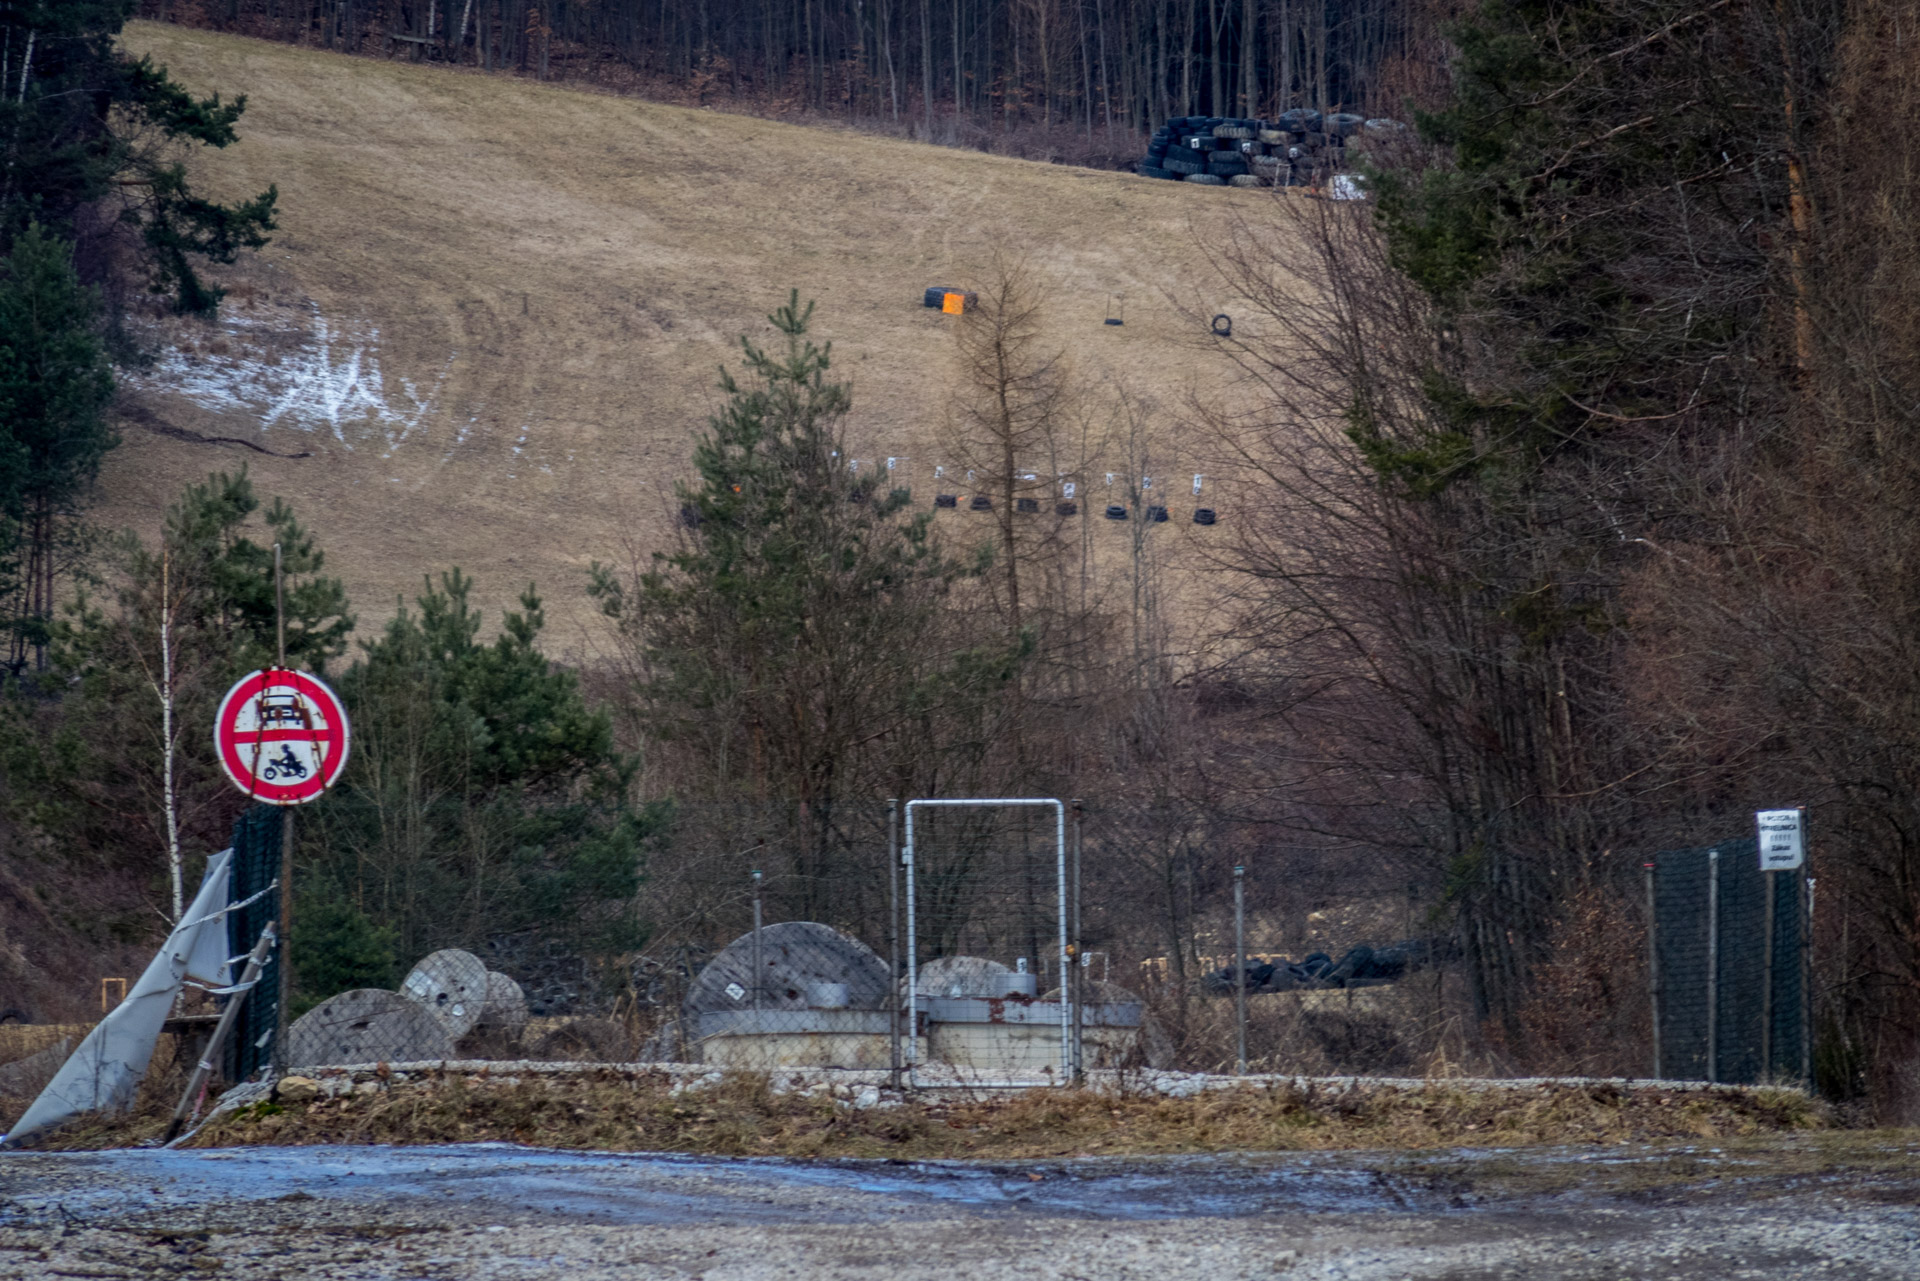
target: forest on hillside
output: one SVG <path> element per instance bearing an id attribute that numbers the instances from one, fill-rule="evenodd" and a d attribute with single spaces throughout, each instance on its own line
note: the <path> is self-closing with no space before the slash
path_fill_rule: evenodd
<path id="1" fill-rule="evenodd" d="M 1433 12 L 1394 0 L 740 0 L 616 0 L 612 3 L 524 0 L 330 0 L 299 6 L 271 0 L 142 0 L 140 15 L 372 55 L 443 61 L 546 79 L 579 79 L 650 96 L 800 117 L 837 118 L 923 139 L 1047 158 L 1117 164 L 1137 155 L 1137 138 L 1172 118 L 1187 115 L 1270 117 L 1292 107 L 1394 114 L 1410 89 L 1437 86 L 1446 64 Z"/>
<path id="2" fill-rule="evenodd" d="M 1186 108 L 1414 98 L 1417 139 L 1367 158 L 1365 203 L 1274 192 L 1210 249 L 1244 316 L 1231 341 L 1240 374 L 1195 396 L 1171 427 L 1252 482 L 1259 501 L 1207 578 L 1209 636 L 1191 636 L 1139 521 L 1126 574 L 1089 584 L 1079 516 L 1056 505 L 1049 478 L 1155 431 L 1123 382 L 1090 387 L 1053 355 L 1042 276 L 1015 255 L 989 265 L 941 379 L 951 440 L 994 514 L 955 540 L 918 505 L 834 464 L 849 394 L 796 297 L 743 349 L 695 451 L 673 546 L 608 550 L 587 584 L 606 621 L 604 661 L 567 670 L 543 654 L 541 596 L 483 626 L 450 565 L 379 636 L 354 639 L 351 604 L 324 568 L 325 512 L 292 512 L 228 474 L 177 495 L 157 546 L 90 531 L 85 488 L 106 452 L 115 299 L 148 281 L 183 309 L 219 305 L 191 264 L 231 257 L 272 231 L 273 193 L 228 209 L 192 199 L 179 172 L 118 134 L 130 115 L 188 145 L 224 145 L 244 119 L 110 53 L 102 9 L 56 4 L 93 43 L 43 39 L 38 8 L 4 13 L 5 168 L 0 483 L 10 673 L 0 754 L 1 928 L 138 940 L 166 915 L 168 865 L 219 847 L 234 811 L 200 732 L 208 700 L 267 651 L 272 543 L 291 553 L 294 653 L 338 679 L 364 728 L 352 774 L 301 829 L 306 994 L 382 980 L 432 945 L 492 946 L 505 963 L 614 976 L 629 1013 L 661 998 L 648 981 L 738 933 L 758 869 L 776 919 L 882 920 L 888 796 L 1025 793 L 1082 798 L 1093 816 L 1089 940 L 1154 997 L 1187 1063 L 1219 1065 L 1221 1024 L 1195 982 L 1219 955 L 1238 865 L 1251 869 L 1248 911 L 1289 948 L 1330 929 L 1431 940 L 1446 961 L 1430 1019 L 1395 1043 L 1254 1047 L 1278 1065 L 1643 1073 L 1649 1056 L 1644 865 L 1653 853 L 1751 834 L 1754 809 L 1806 804 L 1813 817 L 1813 1076 L 1820 1091 L 1910 1122 L 1920 1097 L 1920 148 L 1914 0 L 1484 0 L 1451 18 L 1400 5 L 1375 28 L 1322 15 L 1326 78 L 1301 56 L 1292 7 L 818 6 L 722 14 L 717 5 L 384 7 L 339 0 L 293 11 L 235 6 L 197 19 L 379 54 L 387 31 L 454 33 L 458 59 L 542 73 L 542 57 L 613 58 L 690 78 L 860 116 L 981 127 L 1103 124 L 1109 102 L 1134 129 Z M 0 935 L 0 974 L 53 991 L 47 965 Z M 84 905 L 111 884 L 130 886 L 111 913 Z"/>

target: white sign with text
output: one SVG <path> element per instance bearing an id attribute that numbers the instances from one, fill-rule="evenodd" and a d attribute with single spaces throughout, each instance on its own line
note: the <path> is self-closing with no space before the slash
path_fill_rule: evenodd
<path id="1" fill-rule="evenodd" d="M 1759 866 L 1762 871 L 1794 870 L 1804 865 L 1805 857 L 1804 811 L 1799 809 L 1756 811 Z"/>

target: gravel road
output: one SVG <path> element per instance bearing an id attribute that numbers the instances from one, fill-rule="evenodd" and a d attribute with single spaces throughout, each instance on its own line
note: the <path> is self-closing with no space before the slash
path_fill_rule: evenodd
<path id="1" fill-rule="evenodd" d="M 737 1281 L 814 1276 L 899 1281 L 923 1278 L 1183 1281 L 1202 1278 L 1655 1278 L 1920 1278 L 1920 1162 L 1904 1147 L 1867 1169 L 1774 1159 L 1751 1148 L 1626 1148 L 1092 1159 L 994 1164 L 760 1160 L 563 1152 L 503 1144 L 423 1148 L 330 1147 L 0 1155 L 0 1278 L 225 1276 L 299 1281 L 662 1278 Z"/>

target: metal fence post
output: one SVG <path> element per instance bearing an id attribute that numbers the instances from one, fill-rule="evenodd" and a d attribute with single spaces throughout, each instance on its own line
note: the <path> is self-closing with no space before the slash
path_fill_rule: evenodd
<path id="1" fill-rule="evenodd" d="M 1659 922 L 1657 907 L 1655 863 L 1644 864 L 1648 926 L 1648 980 L 1651 1017 L 1653 1076 L 1656 1080 L 1665 1079 L 1662 1050 L 1661 1011 L 1660 1007 Z"/>
<path id="2" fill-rule="evenodd" d="M 907 1009 L 908 1027 L 905 1048 L 909 1086 L 917 1086 L 917 1035 L 918 1029 L 916 879 L 914 872 L 914 805 L 910 800 L 905 809 L 905 837 L 901 860 L 906 875 L 906 955 L 907 977 L 904 998 Z"/>
<path id="3" fill-rule="evenodd" d="M 1795 895 L 1803 902 L 1796 906 L 1797 929 L 1796 933 L 1800 954 L 1800 1076 L 1805 1089 L 1810 1095 L 1815 1090 L 1812 1069 L 1812 1031 L 1811 1008 L 1813 997 L 1812 944 L 1813 940 L 1814 880 L 1811 875 L 1811 835 L 1805 806 L 1799 806 L 1804 855 L 1800 875 L 1806 887 L 1804 895 Z"/>
<path id="4" fill-rule="evenodd" d="M 1082 802 L 1077 798 L 1070 801 L 1073 817 L 1071 860 L 1071 888 L 1072 908 L 1071 921 L 1073 985 L 1070 990 L 1073 1004 L 1072 1051 L 1072 1079 L 1076 1086 L 1084 1085 L 1085 1079 L 1084 1039 L 1084 1010 L 1088 956 L 1085 951 L 1082 927 L 1082 891 L 1081 868 L 1083 813 Z"/>
<path id="5" fill-rule="evenodd" d="M 1760 1056 L 1761 1062 L 1760 1079 L 1763 1084 L 1772 1078 L 1773 1071 L 1773 1043 L 1774 987 L 1776 887 L 1778 871 L 1770 869 L 1762 871 L 1764 885 L 1764 917 L 1763 928 Z"/>
<path id="6" fill-rule="evenodd" d="M 1709 869 L 1707 962 L 1706 987 L 1706 1079 L 1710 1084 L 1718 1081 L 1718 1019 L 1719 884 L 1720 856 L 1718 847 L 1708 850 Z"/>
<path id="7" fill-rule="evenodd" d="M 1057 883 L 1058 959 L 1063 1007 L 1061 1014 L 1061 1032 L 1062 1040 L 1060 1062 L 1062 1077 L 1071 1080 L 1075 1072 L 1073 1031 L 1077 1020 L 1076 1007 L 1069 972 L 1069 917 L 1071 908 L 1068 880 L 1065 807 L 1057 800 L 1053 800 L 1056 830 Z"/>
<path id="8" fill-rule="evenodd" d="M 1808 873 L 1810 869 L 1810 857 L 1802 872 L 1806 889 L 1804 895 L 1799 895 L 1803 905 L 1796 911 L 1801 954 L 1799 971 L 1801 984 L 1800 1001 L 1800 1075 L 1805 1089 L 1811 1094 L 1814 1090 L 1811 1041 L 1812 1035 L 1811 1005 L 1813 997 L 1811 948 L 1815 881 Z"/>
<path id="9" fill-rule="evenodd" d="M 1234 869 L 1235 959 L 1235 994 L 1237 1037 L 1236 1074 L 1245 1075 L 1247 1071 L 1246 959 L 1244 941 L 1244 866 L 1236 865 Z"/>
<path id="10" fill-rule="evenodd" d="M 890 1052 L 890 1088 L 898 1091 L 901 1086 L 900 991 L 899 882 L 898 799 L 888 800 L 889 898 L 888 944 L 889 948 L 889 979 L 892 989 L 889 1048 Z"/>
<path id="11" fill-rule="evenodd" d="M 764 978 L 761 952 L 762 940 L 762 893 L 763 873 L 756 869 L 751 872 L 753 908 L 752 960 L 755 975 L 751 987 L 751 1008 L 758 1010 L 760 1006 L 760 996 Z"/>

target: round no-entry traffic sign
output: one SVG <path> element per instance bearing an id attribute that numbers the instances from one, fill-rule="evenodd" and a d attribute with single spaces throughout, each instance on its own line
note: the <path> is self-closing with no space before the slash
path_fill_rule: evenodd
<path id="1" fill-rule="evenodd" d="M 234 685 L 223 699 L 215 723 L 215 745 L 223 767 L 238 788 L 256 800 L 275 805 L 298 805 L 314 800 L 337 780 L 349 755 L 349 725 L 342 703 L 328 686 L 308 673 L 283 668 L 252 672 Z"/>

